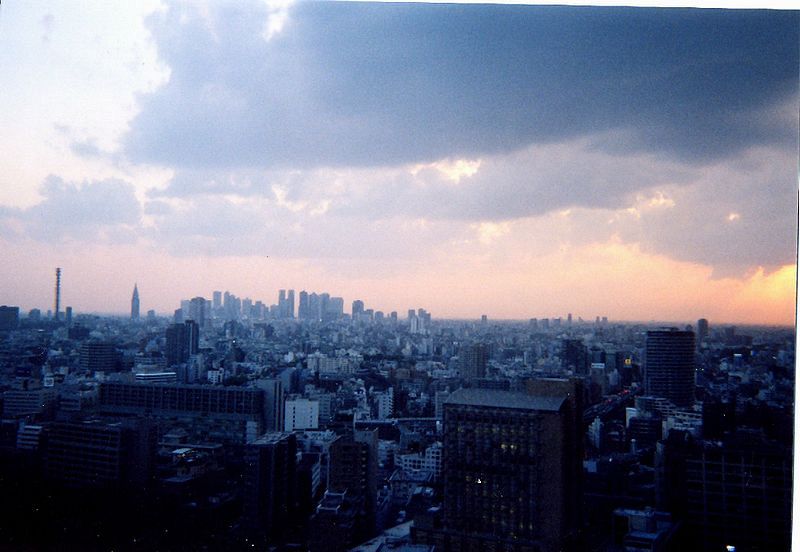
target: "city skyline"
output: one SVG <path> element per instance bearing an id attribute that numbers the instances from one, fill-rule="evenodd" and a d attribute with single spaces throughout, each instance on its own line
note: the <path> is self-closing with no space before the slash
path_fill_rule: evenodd
<path id="1" fill-rule="evenodd" d="M 142 311 L 169 315 L 183 299 L 223 290 L 272 303 L 279 289 L 324 290 L 387 312 L 422 306 L 439 318 L 523 319 L 572 313 L 585 319 L 691 321 L 706 317 L 713 324 L 795 324 L 798 65 L 798 12 L 785 11 L 347 3 L 177 4 L 152 2 L 131 6 L 99 5 L 79 12 L 67 3 L 31 7 L 5 6 L 0 14 L 0 67 L 7 76 L 0 143 L 0 251 L 10 262 L 0 273 L 0 303 L 45 310 L 52 307 L 53 267 L 64 269 L 61 302 L 77 312 L 130 313 L 133 284 L 139 284 Z"/>
<path id="2" fill-rule="evenodd" d="M 324 295 L 341 302 L 342 315 L 349 318 L 353 309 L 357 307 L 361 315 L 367 310 L 389 320 L 390 313 L 396 315 L 398 320 L 407 320 L 409 312 L 421 310 L 431 317 L 429 310 L 417 304 L 394 307 L 384 309 L 361 299 L 337 296 L 335 291 L 313 290 L 284 288 L 273 290 L 274 303 L 267 297 L 241 296 L 227 289 L 176 299 L 173 305 L 162 311 L 148 308 L 142 310 L 148 313 L 152 310 L 157 317 L 175 318 L 184 304 L 189 305 L 199 299 L 204 299 L 209 313 L 215 318 L 227 318 L 228 314 L 223 314 L 222 302 L 218 307 L 214 307 L 217 298 L 230 295 L 242 310 L 238 311 L 235 318 L 243 317 L 248 318 L 243 309 L 243 303 L 249 301 L 252 307 L 262 305 L 264 319 L 306 319 L 308 315 L 302 315 L 302 303 L 297 307 L 293 301 L 291 314 L 282 310 L 282 304 L 286 297 L 282 292 L 288 292 L 292 298 L 295 293 L 319 296 Z M 587 313 L 555 310 L 551 312 L 531 312 L 529 316 L 516 318 L 495 316 L 491 313 L 483 312 L 475 316 L 433 316 L 439 320 L 493 322 L 559 321 L 565 328 L 575 325 L 588 325 L 600 323 L 635 323 L 658 325 L 665 328 L 675 324 L 693 324 L 704 322 L 706 334 L 710 323 L 716 326 L 728 326 L 732 325 L 790 327 L 795 324 L 764 323 L 730 320 L 710 320 L 700 317 L 695 319 L 685 318 L 616 319 L 610 318 L 604 313 Z M 134 303 L 139 310 L 138 283 L 134 283 L 134 299 L 129 303 L 131 311 L 123 312 L 101 311 L 77 311 L 76 314 L 118 317 L 128 317 L 132 320 L 139 320 L 139 316 L 133 317 Z M 20 309 L 19 316 L 25 318 L 29 311 L 37 311 L 42 315 L 54 316 L 53 305 L 36 306 L 13 304 L 9 301 L 9 306 Z M 61 293 L 61 268 L 56 274 L 59 301 Z M 181 312 L 181 318 L 192 320 L 191 311 Z M 74 306 L 61 303 L 61 309 L 68 309 L 71 317 Z"/>

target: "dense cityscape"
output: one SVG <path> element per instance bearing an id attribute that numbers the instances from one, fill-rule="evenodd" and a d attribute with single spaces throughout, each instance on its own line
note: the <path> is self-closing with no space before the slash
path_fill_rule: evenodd
<path id="1" fill-rule="evenodd" d="M 47 312 L 0 306 L 2 388 L 2 494 L 7 518 L 0 531 L 0 547 L 12 549 L 159 550 L 239 549 L 332 551 L 337 550 L 659 551 L 666 550 L 787 550 L 790 540 L 795 339 L 793 328 L 719 326 L 705 319 L 669 326 L 564 315 L 517 320 L 440 320 L 423 308 L 385 314 L 355 300 L 315 292 L 280 290 L 275 305 L 236 296 L 228 291 L 184 300 L 168 317 L 147 309 L 146 292 L 134 286 L 129 317 L 82 314 L 60 304 L 61 269 L 57 270 L 54 308 Z"/>
<path id="2" fill-rule="evenodd" d="M 621 552 L 785 552 L 800 538 L 792 534 L 797 300 L 798 154 L 800 146 L 800 11 L 761 2 L 757 8 L 525 5 L 520 2 L 264 0 L 4 2 L 0 8 L 0 258 L 0 551 Z"/>

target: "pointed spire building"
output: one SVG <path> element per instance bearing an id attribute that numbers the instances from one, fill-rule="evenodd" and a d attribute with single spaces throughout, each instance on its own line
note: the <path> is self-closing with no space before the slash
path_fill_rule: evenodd
<path id="1" fill-rule="evenodd" d="M 137 284 L 135 284 L 132 297 L 131 304 L 131 320 L 139 320 L 140 316 L 140 303 L 138 289 Z"/>

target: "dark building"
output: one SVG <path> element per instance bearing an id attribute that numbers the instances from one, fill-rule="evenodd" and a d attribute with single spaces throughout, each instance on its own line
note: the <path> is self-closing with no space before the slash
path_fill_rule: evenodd
<path id="1" fill-rule="evenodd" d="M 346 491 L 349 497 L 361 505 L 363 509 L 358 517 L 361 523 L 356 526 L 356 539 L 364 539 L 370 536 L 374 529 L 375 517 L 375 506 L 377 494 L 378 442 L 378 429 L 372 430 L 355 430 L 352 436 L 341 436 L 332 443 L 329 450 L 330 459 L 329 478 L 329 488 L 332 492 L 341 493 Z"/>
<path id="2" fill-rule="evenodd" d="M 183 323 L 170 325 L 166 330 L 166 341 L 165 354 L 167 367 L 182 363 L 187 361 L 190 355 L 197 354 L 199 347 L 199 323 L 193 320 L 189 320 Z"/>
<path id="3" fill-rule="evenodd" d="M 88 341 L 83 344 L 80 349 L 79 358 L 81 369 L 96 372 L 107 372 L 119 370 L 120 365 L 120 356 L 113 343 L 96 341 Z"/>
<path id="4" fill-rule="evenodd" d="M 702 425 L 703 437 L 706 439 L 720 439 L 727 433 L 733 431 L 736 427 L 736 396 L 719 398 L 715 397 L 708 397 L 703 401 L 702 410 Z"/>
<path id="5" fill-rule="evenodd" d="M 436 550 L 495 550 L 543 552 L 573 549 L 580 524 L 580 484 L 582 472 L 582 437 L 580 417 L 580 385 L 573 380 L 539 380 L 530 383 L 527 392 L 474 389 L 460 389 L 449 396 L 444 406 L 444 439 L 443 462 L 444 491 L 443 528 L 421 528 L 414 531 L 415 541 L 436 545 Z"/>
<path id="6" fill-rule="evenodd" d="M 702 318 L 697 321 L 697 344 L 698 348 L 705 338 L 707 338 L 709 334 L 709 323 L 707 319 Z"/>
<path id="7" fill-rule="evenodd" d="M 200 385 L 196 384 L 168 384 L 104 382 L 99 387 L 98 408 L 101 412 L 112 414 L 133 414 L 165 419 L 180 419 L 192 422 L 211 440 L 229 443 L 243 443 L 249 438 L 254 438 L 265 429 L 265 419 L 274 406 L 263 389 L 248 387 Z"/>
<path id="8" fill-rule="evenodd" d="M 461 377 L 466 379 L 485 378 L 489 354 L 487 345 L 482 343 L 477 343 L 463 348 L 459 351 L 461 366 Z"/>
<path id="9" fill-rule="evenodd" d="M 572 370 L 575 374 L 584 375 L 588 373 L 588 369 L 589 359 L 586 347 L 580 339 L 562 339 L 562 367 L 567 370 Z"/>
<path id="10" fill-rule="evenodd" d="M 0 306 L 0 330 L 12 330 L 17 329 L 19 322 L 19 307 L 7 306 Z"/>
<path id="11" fill-rule="evenodd" d="M 668 439 L 659 443 L 656 466 L 659 507 L 670 511 L 686 523 L 692 550 L 724 551 L 726 546 L 734 546 L 736 551 L 790 550 L 792 519 L 792 448 L 767 439 L 757 432 L 741 431 L 728 435 L 723 441 L 706 441 L 694 440 L 687 434 L 673 431 Z"/>
<path id="12" fill-rule="evenodd" d="M 645 373 L 646 389 L 648 394 L 657 397 L 666 398 L 679 407 L 690 407 L 694 404 L 695 380 L 695 337 L 693 332 L 669 328 L 669 329 L 647 331 L 645 362 Z"/>
<path id="13" fill-rule="evenodd" d="M 296 460 L 297 446 L 296 437 L 290 433 L 271 432 L 247 445 L 245 455 L 246 465 L 245 474 L 244 515 L 243 522 L 249 529 L 262 533 L 270 543 L 279 542 L 295 519 L 296 501 Z"/>
<path id="14" fill-rule="evenodd" d="M 128 419 L 123 421 L 92 420 L 79 422 L 57 422 L 52 425 L 47 443 L 45 463 L 46 473 L 49 478 L 71 487 L 146 486 L 153 475 L 157 438 L 155 424 L 144 419 Z"/>
<path id="15" fill-rule="evenodd" d="M 344 491 L 340 492 L 326 491 L 310 521 L 309 540 L 309 551 L 314 552 L 343 552 L 351 548 L 351 543 L 356 542 L 357 524 L 360 515 L 363 510 L 363 500 Z"/>

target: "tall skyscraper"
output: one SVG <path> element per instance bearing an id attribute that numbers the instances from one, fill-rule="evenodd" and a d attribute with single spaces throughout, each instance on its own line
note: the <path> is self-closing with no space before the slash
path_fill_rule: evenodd
<path id="1" fill-rule="evenodd" d="M 493 550 L 554 552 L 574 549 L 580 524 L 581 495 L 580 486 L 582 471 L 581 390 L 578 382 L 570 380 L 540 380 L 531 383 L 527 393 L 482 389 L 461 389 L 451 394 L 444 403 L 443 475 L 444 479 L 443 529 L 422 527 L 415 530 L 415 541 L 436 545 L 436 550 L 451 551 Z"/>
<path id="2" fill-rule="evenodd" d="M 279 318 L 287 318 L 288 316 L 287 306 L 286 299 L 286 290 L 282 289 L 279 290 L 278 307 L 278 312 Z"/>
<path id="3" fill-rule="evenodd" d="M 54 318 L 57 322 L 60 318 L 60 303 L 61 281 L 61 268 L 56 268 L 55 296 L 54 314 Z"/>
<path id="4" fill-rule="evenodd" d="M 645 358 L 645 372 L 646 392 L 651 395 L 668 399 L 679 407 L 690 407 L 694 404 L 695 382 L 695 334 L 690 331 L 682 331 L 675 328 L 647 331 Z"/>
<path id="5" fill-rule="evenodd" d="M 295 290 L 288 290 L 286 302 L 286 308 L 287 318 L 295 318 Z"/>
<path id="6" fill-rule="evenodd" d="M 184 323 L 177 323 L 168 327 L 165 334 L 166 340 L 165 354 L 167 367 L 186 362 L 191 355 L 197 354 L 199 347 L 199 324 L 193 320 L 189 320 Z"/>
<path id="7" fill-rule="evenodd" d="M 709 323 L 707 319 L 702 318 L 697 321 L 697 347 L 699 348 L 704 339 L 708 337 L 709 331 Z"/>
<path id="8" fill-rule="evenodd" d="M 135 284 L 132 296 L 131 303 L 131 320 L 139 320 L 140 316 L 140 302 L 139 297 L 138 288 L 137 284 Z"/>
<path id="9" fill-rule="evenodd" d="M 309 317 L 309 295 L 305 290 L 301 290 L 299 294 L 298 314 L 298 318 L 304 320 Z"/>
<path id="10" fill-rule="evenodd" d="M 201 329 L 204 327 L 205 323 L 206 300 L 202 297 L 196 297 L 191 299 L 188 311 L 188 319 L 193 320 L 198 324 Z"/>
<path id="11" fill-rule="evenodd" d="M 351 313 L 354 320 L 358 317 L 358 315 L 364 312 L 364 302 L 360 300 L 354 300 L 352 303 L 352 309 Z"/>

